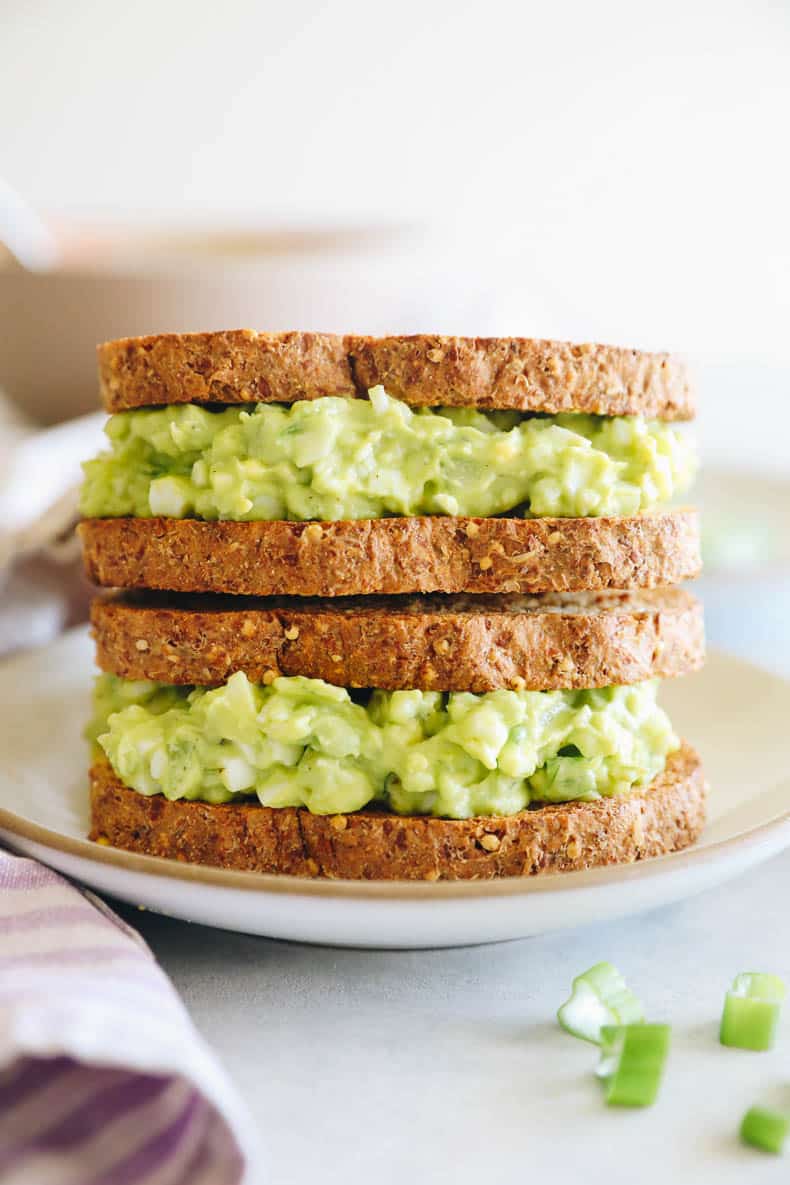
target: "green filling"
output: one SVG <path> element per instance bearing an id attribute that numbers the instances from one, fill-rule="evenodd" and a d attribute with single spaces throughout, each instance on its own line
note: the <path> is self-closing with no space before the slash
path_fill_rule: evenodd
<path id="1" fill-rule="evenodd" d="M 667 754 L 679 746 L 666 714 L 656 705 L 656 681 L 595 690 L 546 692 L 499 690 L 485 694 L 379 690 L 351 697 L 345 689 L 304 677 L 280 677 L 269 686 L 252 685 L 242 672 L 217 689 L 179 688 L 103 675 L 97 679 L 94 720 L 88 734 L 99 743 L 120 779 L 139 793 L 216 802 L 257 795 L 262 804 L 273 807 L 304 807 L 317 814 L 347 813 L 377 802 L 393 812 L 456 818 L 517 813 L 533 802 L 557 802 L 614 796 L 651 781 L 663 768 Z"/>
<path id="2" fill-rule="evenodd" d="M 377 386 L 366 400 L 329 397 L 287 405 L 231 406 L 219 411 L 189 405 L 123 412 L 110 418 L 106 430 L 112 449 L 86 464 L 80 511 L 85 517 L 160 516 L 242 521 L 363 519 L 395 515 L 440 515 L 491 516 L 515 510 L 526 517 L 629 515 L 670 500 L 689 485 L 696 467 L 692 445 L 677 427 L 636 417 L 601 417 L 577 414 L 526 417 L 514 412 L 479 412 L 472 409 L 411 409 Z"/>

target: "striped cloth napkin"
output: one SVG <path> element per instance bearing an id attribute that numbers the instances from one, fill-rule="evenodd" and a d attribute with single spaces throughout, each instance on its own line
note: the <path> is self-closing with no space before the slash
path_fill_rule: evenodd
<path id="1" fill-rule="evenodd" d="M 36 862 L 0 851 L 0 1182 L 4 1185 L 240 1185 L 255 1157 L 255 1142 L 246 1108 L 197 1032 L 175 991 L 141 938 L 97 899 Z"/>

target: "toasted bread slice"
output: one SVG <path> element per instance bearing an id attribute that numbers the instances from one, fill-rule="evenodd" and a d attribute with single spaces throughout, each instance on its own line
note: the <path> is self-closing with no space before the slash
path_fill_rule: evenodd
<path id="1" fill-rule="evenodd" d="M 135 852 L 228 869 L 359 880 L 454 880 L 536 875 L 639 860 L 683 849 L 697 840 L 705 821 L 706 784 L 697 753 L 684 743 L 649 786 L 620 797 L 531 808 L 513 816 L 455 820 L 397 815 L 373 810 L 324 817 L 296 808 L 268 808 L 255 803 L 210 804 L 168 800 L 160 795 L 147 797 L 124 786 L 104 759 L 91 769 L 91 839 Z"/>
<path id="2" fill-rule="evenodd" d="M 87 573 L 92 582 L 105 587 L 270 596 L 275 595 L 324 597 L 425 592 L 524 593 L 591 591 L 670 585 L 695 576 L 700 568 L 698 516 L 694 510 L 686 509 L 624 517 L 531 519 L 427 517 L 321 522 L 208 522 L 191 519 L 153 518 L 86 519 L 79 525 Z"/>
<path id="3" fill-rule="evenodd" d="M 513 338 L 469 338 L 428 335 L 376 338 L 293 332 L 274 334 L 238 330 L 225 332 L 157 335 L 108 342 L 98 347 L 100 389 L 105 408 L 112 413 L 139 407 L 193 402 L 202 403 L 290 402 L 327 396 L 364 396 L 369 388 L 381 383 L 391 395 L 415 406 L 468 406 L 548 413 L 575 411 L 609 415 L 631 414 L 670 420 L 692 418 L 694 407 L 689 377 L 683 362 L 669 355 L 608 346 Z"/>
<path id="4" fill-rule="evenodd" d="M 550 594 L 535 599 L 508 593 L 501 597 L 441 596 L 291 602 L 208 598 L 95 599 L 91 613 L 99 668 L 124 678 L 178 684 L 219 685 L 240 669 L 254 682 L 268 683 L 278 675 L 313 677 L 346 687 L 486 692 L 500 688 L 543 690 L 589 688 L 680 675 L 701 667 L 704 656 L 703 606 L 683 589 L 638 592 Z"/>
<path id="5" fill-rule="evenodd" d="M 604 415 L 637 415 L 664 420 L 692 419 L 694 412 L 693 394 L 687 368 L 678 358 L 662 353 L 648 353 L 605 345 L 572 343 L 521 338 L 470 338 L 419 335 L 383 338 L 351 337 L 346 339 L 357 387 L 363 391 L 381 383 L 390 395 L 416 405 L 471 405 L 482 409 L 505 408 L 544 413 L 583 412 Z"/>
<path id="6" fill-rule="evenodd" d="M 116 412 L 144 406 L 194 403 L 292 402 L 332 395 L 354 397 L 357 393 L 344 340 L 339 336 L 295 332 L 274 334 L 237 330 L 224 332 L 155 335 L 111 341 L 97 347 L 100 393 L 107 412 Z"/>

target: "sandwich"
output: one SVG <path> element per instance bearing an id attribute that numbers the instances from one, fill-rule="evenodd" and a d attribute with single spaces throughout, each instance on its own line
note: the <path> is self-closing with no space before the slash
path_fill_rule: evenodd
<path id="1" fill-rule="evenodd" d="M 694 415 L 690 384 L 682 364 L 667 355 L 521 339 L 371 338 L 238 332 L 128 338 L 99 347 L 99 374 L 110 449 L 86 464 L 80 531 L 89 577 L 114 593 L 98 598 L 91 611 L 98 658 L 91 780 L 92 838 L 114 846 L 184 861 L 259 872 L 358 879 L 453 879 L 536 874 L 639 859 L 677 850 L 693 842 L 704 824 L 706 785 L 699 757 L 676 733 L 656 699 L 659 681 L 697 670 L 705 656 L 701 606 L 677 584 L 700 570 L 697 512 L 674 504 L 694 476 L 694 449 L 679 422 Z"/>

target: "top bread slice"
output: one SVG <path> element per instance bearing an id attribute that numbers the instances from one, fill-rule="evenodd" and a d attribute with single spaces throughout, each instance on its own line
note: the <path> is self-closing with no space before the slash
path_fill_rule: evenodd
<path id="1" fill-rule="evenodd" d="M 112 341 L 98 347 L 100 391 L 107 412 L 117 412 L 142 407 L 189 403 L 235 404 L 308 400 L 329 396 L 363 397 L 369 389 L 381 383 L 390 395 L 414 406 L 465 406 L 552 414 L 574 412 L 608 415 L 636 415 L 665 420 L 691 419 L 694 413 L 693 393 L 684 363 L 670 355 L 609 346 L 514 338 L 472 338 L 430 335 L 372 337 L 294 332 L 272 334 L 246 330 L 156 335 Z"/>

